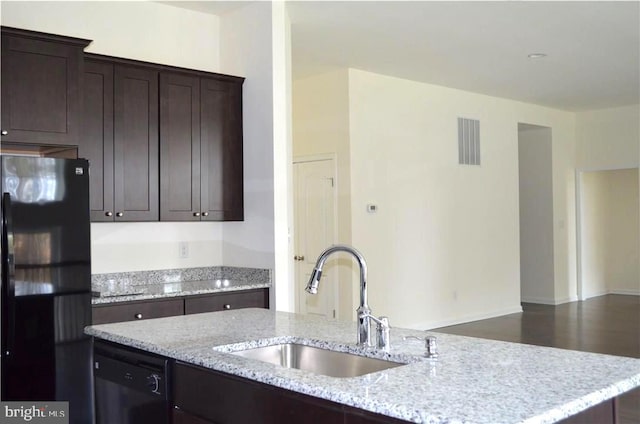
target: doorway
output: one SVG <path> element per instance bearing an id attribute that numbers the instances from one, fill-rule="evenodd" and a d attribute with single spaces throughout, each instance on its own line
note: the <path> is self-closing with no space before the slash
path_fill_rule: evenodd
<path id="1" fill-rule="evenodd" d="M 520 238 L 520 275 L 521 301 L 529 303 L 555 304 L 555 291 L 553 215 L 552 141 L 552 128 L 535 125 L 518 123 L 519 192 Z"/>
<path id="2" fill-rule="evenodd" d="M 294 246 L 296 305 L 296 312 L 317 315 L 329 318 L 335 318 L 338 292 L 337 267 L 329 259 L 323 270 L 321 286 L 316 295 L 309 294 L 304 290 L 320 253 L 337 240 L 336 223 L 336 177 L 335 160 L 331 157 L 324 158 L 314 157 L 312 158 L 295 158 L 293 166 L 294 188 L 294 223 L 295 233 Z"/>
<path id="3" fill-rule="evenodd" d="M 606 294 L 617 294 L 640 295 L 640 243 L 639 180 L 638 168 L 593 170 L 577 170 L 577 248 L 578 270 L 578 296 L 580 300 Z"/>

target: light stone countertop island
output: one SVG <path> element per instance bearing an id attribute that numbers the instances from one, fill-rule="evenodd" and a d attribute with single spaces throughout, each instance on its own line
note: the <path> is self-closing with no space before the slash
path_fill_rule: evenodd
<path id="1" fill-rule="evenodd" d="M 370 349 L 363 349 L 355 346 L 356 324 L 302 315 L 258 309 L 235 310 L 86 327 L 86 333 L 95 337 L 172 358 L 177 360 L 395 418 L 418 423 L 512 424 L 555 423 L 640 386 L 640 359 L 605 355 L 396 328 L 391 327 L 391 347 L 388 353 Z M 226 353 L 231 351 L 283 342 L 294 342 L 404 362 L 408 365 L 353 378 L 335 378 L 282 367 Z M 402 339 L 407 335 L 422 337 L 430 335 L 438 338 L 439 359 L 435 360 L 423 359 L 424 345 L 418 341 Z"/>

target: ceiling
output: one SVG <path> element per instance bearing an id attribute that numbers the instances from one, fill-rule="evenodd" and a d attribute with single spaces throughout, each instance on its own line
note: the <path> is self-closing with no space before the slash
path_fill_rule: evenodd
<path id="1" fill-rule="evenodd" d="M 287 5 L 292 26 L 292 63 L 294 80 L 340 68 L 350 67 L 382 74 L 573 111 L 596 109 L 640 103 L 640 2 L 598 1 L 541 1 L 470 1 L 289 1 Z M 166 2 L 214 14 L 222 14 L 244 5 L 248 2 L 188 2 Z M 546 57 L 535 59 L 527 58 L 530 53 L 545 53 Z"/>

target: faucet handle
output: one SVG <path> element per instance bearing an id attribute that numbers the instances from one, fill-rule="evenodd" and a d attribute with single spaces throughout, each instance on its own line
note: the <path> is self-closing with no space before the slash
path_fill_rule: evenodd
<path id="1" fill-rule="evenodd" d="M 424 341 L 425 345 L 425 350 L 424 357 L 431 359 L 435 359 L 438 357 L 437 346 L 437 338 L 434 336 L 428 336 L 423 338 L 415 336 L 404 336 L 402 340 L 417 340 L 421 342 Z"/>
<path id="2" fill-rule="evenodd" d="M 378 318 L 374 316 L 369 312 L 363 313 L 363 316 L 368 318 L 376 323 L 376 331 L 377 341 L 376 346 L 378 349 L 387 350 L 387 352 L 389 348 L 390 334 L 390 328 L 389 321 L 388 317 L 384 316 Z"/>
<path id="3" fill-rule="evenodd" d="M 376 320 L 377 345 L 377 348 L 387 350 L 389 349 L 390 327 L 388 317 L 382 315 L 377 322 Z"/>

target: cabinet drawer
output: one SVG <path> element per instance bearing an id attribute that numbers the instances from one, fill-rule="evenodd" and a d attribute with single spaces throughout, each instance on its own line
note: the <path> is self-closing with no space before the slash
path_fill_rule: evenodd
<path id="1" fill-rule="evenodd" d="M 95 325 L 100 324 L 157 318 L 180 315 L 184 314 L 184 304 L 182 298 L 178 299 L 140 302 L 135 302 L 123 304 L 103 306 L 94 306 L 92 310 L 92 323 Z"/>
<path id="2" fill-rule="evenodd" d="M 218 294 L 193 297 L 189 297 L 185 298 L 185 314 L 190 314 L 228 310 L 233 309 L 250 308 L 254 307 L 261 308 L 269 308 L 268 289 L 256 289 L 254 290 L 247 290 L 239 292 Z"/>

